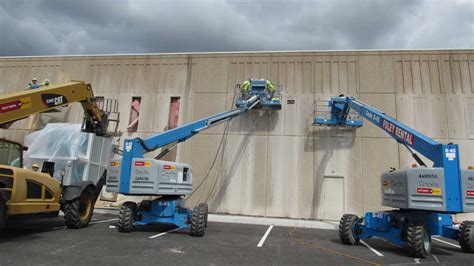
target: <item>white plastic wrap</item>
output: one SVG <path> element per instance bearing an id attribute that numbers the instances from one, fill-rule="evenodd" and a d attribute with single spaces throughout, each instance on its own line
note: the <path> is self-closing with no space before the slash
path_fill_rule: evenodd
<path id="1" fill-rule="evenodd" d="M 28 169 L 34 164 L 39 164 L 40 169 L 45 161 L 54 162 L 55 166 L 54 177 L 61 180 L 61 172 L 65 172 L 64 179 L 64 184 L 68 185 L 81 180 L 89 180 L 95 182 L 98 180 L 106 168 L 108 160 L 112 157 L 112 139 L 108 138 L 95 136 L 94 134 L 81 132 L 81 124 L 54 123 L 56 124 L 47 124 L 45 128 L 30 134 L 25 137 L 25 145 L 29 148 L 24 157 L 24 164 Z"/>

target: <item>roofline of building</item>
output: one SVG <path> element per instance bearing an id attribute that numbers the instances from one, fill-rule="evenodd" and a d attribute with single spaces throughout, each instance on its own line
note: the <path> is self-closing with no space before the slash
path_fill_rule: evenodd
<path id="1" fill-rule="evenodd" d="M 438 51 L 463 51 L 470 50 L 474 51 L 474 48 L 457 48 L 453 49 L 449 48 L 430 48 L 428 49 L 369 49 L 347 50 L 291 50 L 269 51 L 238 51 L 216 52 L 187 52 L 165 53 L 140 53 L 118 54 L 94 54 L 72 55 L 47 55 L 25 56 L 0 56 L 0 59 L 9 59 L 32 58 L 49 58 L 72 57 L 98 57 L 133 56 L 158 56 L 181 55 L 211 55 L 234 54 L 264 54 L 287 53 L 325 53 L 348 52 L 393 52 L 415 52 Z"/>

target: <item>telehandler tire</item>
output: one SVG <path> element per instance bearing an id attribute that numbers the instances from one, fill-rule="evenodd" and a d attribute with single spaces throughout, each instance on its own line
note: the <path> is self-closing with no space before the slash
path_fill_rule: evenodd
<path id="1" fill-rule="evenodd" d="M 137 208 L 137 204 L 134 202 L 124 202 L 120 209 L 118 221 L 118 231 L 123 233 L 127 233 L 131 232 L 134 228 L 133 224 L 135 216 L 136 216 Z"/>
<path id="2" fill-rule="evenodd" d="M 338 233 L 339 231 L 339 237 L 342 243 L 346 245 L 357 245 L 361 239 L 355 236 L 354 235 L 353 228 L 355 224 L 359 222 L 359 219 L 357 215 L 351 214 L 344 214 L 341 219 L 340 221 L 339 228 Z"/>
<path id="3" fill-rule="evenodd" d="M 201 237 L 204 235 L 205 225 L 205 210 L 204 206 L 200 205 L 200 206 L 195 207 L 192 213 L 192 215 L 190 233 L 191 236 L 196 236 Z"/>
<path id="4" fill-rule="evenodd" d="M 0 198 L 0 230 L 1 230 L 5 227 L 7 215 L 7 208 L 6 201 Z"/>
<path id="5" fill-rule="evenodd" d="M 204 222 L 206 228 L 208 224 L 208 204 L 204 203 L 200 203 L 199 206 L 200 207 L 204 210 Z"/>
<path id="6" fill-rule="evenodd" d="M 431 253 L 431 236 L 424 225 L 420 224 L 416 224 L 410 223 L 407 230 L 407 248 L 410 253 L 413 257 L 420 258 L 427 258 Z"/>
<path id="7" fill-rule="evenodd" d="M 91 188 L 86 188 L 82 193 L 80 197 L 68 202 L 64 203 L 64 215 L 65 223 L 68 228 L 77 229 L 84 227 L 88 225 L 92 217 L 94 209 L 94 204 L 95 202 L 94 197 L 94 193 Z"/>
<path id="8" fill-rule="evenodd" d="M 459 243 L 463 251 L 467 253 L 474 253 L 474 222 L 470 221 L 465 221 L 459 226 L 458 237 Z"/>

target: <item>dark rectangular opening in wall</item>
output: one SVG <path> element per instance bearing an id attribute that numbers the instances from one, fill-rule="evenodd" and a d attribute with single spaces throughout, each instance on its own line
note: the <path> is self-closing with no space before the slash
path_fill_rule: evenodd
<path id="1" fill-rule="evenodd" d="M 131 108 L 129 123 L 129 124 L 127 128 L 128 132 L 137 132 L 138 128 L 139 118 L 141 102 L 141 97 L 132 97 Z"/>
<path id="2" fill-rule="evenodd" d="M 180 104 L 180 97 L 171 97 L 170 102 L 169 116 L 168 123 L 168 128 L 171 129 L 176 128 L 178 125 L 179 112 Z"/>

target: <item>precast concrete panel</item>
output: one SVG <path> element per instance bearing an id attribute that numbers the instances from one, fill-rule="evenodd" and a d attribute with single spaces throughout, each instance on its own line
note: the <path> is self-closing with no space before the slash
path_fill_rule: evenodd
<path id="1" fill-rule="evenodd" d="M 466 118 L 466 124 L 467 134 L 469 139 L 474 139 L 474 95 L 470 95 L 470 97 L 464 97 L 464 103 Z"/>
<path id="2" fill-rule="evenodd" d="M 194 91 L 197 92 L 205 92 L 209 93 L 216 92 L 226 92 L 227 78 L 229 59 L 221 57 L 217 57 L 213 58 L 201 58 L 197 59 L 197 72 L 198 70 L 197 83 L 195 84 Z"/>
<path id="3" fill-rule="evenodd" d="M 96 95 L 119 100 L 119 109 L 122 121 L 118 129 L 125 133 L 120 139 L 122 147 L 123 139 L 150 136 L 167 129 L 170 97 L 180 97 L 180 113 L 178 121 L 180 125 L 232 108 L 236 85 L 249 78 L 268 78 L 283 85 L 282 110 L 269 112 L 253 111 L 233 120 L 207 180 L 188 201 L 188 206 L 193 206 L 202 201 L 209 203 L 211 212 L 316 219 L 335 218 L 342 208 L 344 212 L 361 214 L 365 211 L 384 209 L 380 204 L 380 174 L 392 167 L 408 167 L 415 162 L 405 147 L 399 145 L 381 130 L 365 120 L 362 129 L 342 129 L 312 126 L 313 100 L 326 100 L 341 93 L 354 96 L 442 143 L 453 142 L 460 144 L 461 167 L 473 165 L 474 136 L 473 107 L 474 54 L 473 50 L 442 50 L 438 51 L 371 51 L 184 54 L 156 54 L 144 55 L 0 58 L 0 93 L 23 90 L 35 74 L 40 81 L 47 77 L 54 83 L 75 79 L 92 83 Z M 226 127 L 223 123 L 177 146 L 177 161 L 193 165 L 195 180 L 202 180 L 211 166 Z M 32 128 L 38 129 L 47 122 L 81 122 L 83 112 L 79 104 L 73 104 L 58 113 L 39 115 Z M 127 132 L 132 97 L 142 97 L 138 133 Z M 10 130 L 0 130 L 0 136 L 23 142 L 30 120 L 26 119 L 14 124 Z M 327 191 L 342 189 L 344 202 L 333 205 Z M 149 159 L 159 154 L 158 150 L 144 155 Z M 119 201 L 130 200 L 120 196 Z"/>
<path id="4" fill-rule="evenodd" d="M 474 140 L 456 140 L 456 144 L 460 145 L 459 146 L 459 150 L 460 154 L 459 159 L 460 157 L 460 164 L 462 169 L 468 169 L 469 166 L 474 166 Z"/>
<path id="5" fill-rule="evenodd" d="M 387 56 L 379 54 L 379 55 L 364 56 L 360 56 L 358 61 L 359 67 L 359 81 L 360 83 L 359 92 L 369 93 L 394 92 L 393 64 L 392 56 Z"/>
<path id="6" fill-rule="evenodd" d="M 274 217 L 311 218 L 313 196 L 313 153 L 309 150 L 312 145 L 312 137 L 296 136 L 287 137 L 285 136 L 273 136 L 268 138 L 268 155 L 272 155 L 268 162 L 268 167 L 266 197 L 266 215 Z"/>
<path id="7" fill-rule="evenodd" d="M 354 210 L 361 211 L 363 208 L 363 196 L 361 184 L 361 174 L 362 170 L 361 165 L 361 159 L 360 140 L 356 138 L 355 133 L 349 133 L 344 137 L 338 136 L 334 133 L 339 130 L 335 128 L 327 128 L 325 136 L 316 136 L 313 140 L 312 146 L 306 146 L 304 150 L 314 153 L 313 172 L 313 206 L 311 218 L 318 219 L 325 219 L 326 211 L 325 209 L 331 199 L 325 195 L 325 177 L 339 177 L 345 179 L 344 190 L 348 189 L 352 192 L 347 193 L 346 201 L 341 203 L 349 210 Z"/>
<path id="8" fill-rule="evenodd" d="M 305 96 L 300 94 L 298 95 L 293 94 L 293 95 L 286 94 L 284 97 L 284 101 L 283 105 L 286 107 L 279 111 L 284 113 L 284 130 L 283 134 L 287 136 L 291 136 L 295 135 L 302 136 L 306 136 L 313 119 L 313 105 L 314 99 L 312 95 Z M 276 122 L 281 124 L 281 121 Z"/>
<path id="9" fill-rule="evenodd" d="M 467 138 L 467 130 L 465 110 L 463 95 L 453 94 L 446 94 L 446 113 L 448 124 L 448 135 L 450 139 L 463 139 Z"/>
<path id="10" fill-rule="evenodd" d="M 437 95 L 429 94 L 399 94 L 397 97 L 396 107 L 397 105 L 397 119 L 401 122 L 432 138 L 448 138 L 446 116 L 445 99 L 444 95 L 436 94 Z"/>
<path id="11" fill-rule="evenodd" d="M 87 80 L 87 72 L 89 64 L 88 60 L 82 59 L 64 58 L 63 62 L 62 60 L 61 68 L 58 79 L 58 82 L 66 82 L 70 80 L 82 80 L 86 82 L 91 82 Z"/>
<path id="12" fill-rule="evenodd" d="M 222 93 L 194 93 L 194 109 L 191 121 L 198 120 L 220 112 L 223 112 L 228 110 L 226 103 L 226 98 L 225 100 L 226 92 Z M 205 133 L 217 133 L 222 134 L 224 129 L 224 125 L 219 125 L 209 129 Z"/>
<path id="13" fill-rule="evenodd" d="M 92 85 L 95 91 L 100 92 L 107 93 L 111 93 L 128 92 L 127 88 L 121 88 L 126 86 L 122 84 L 122 77 L 123 67 L 121 62 L 116 60 L 114 61 L 107 61 L 103 62 L 96 60 L 90 62 L 86 76 L 86 78 Z"/>
<path id="14" fill-rule="evenodd" d="M 162 105 L 169 105 L 169 98 L 168 100 L 168 104 L 165 102 L 156 102 L 155 93 L 140 93 L 133 96 L 141 97 L 140 111 L 138 128 L 138 132 L 149 132 L 153 133 L 153 119 L 155 116 L 157 106 Z"/>
<path id="15" fill-rule="evenodd" d="M 362 137 L 362 150 L 361 154 L 362 160 L 362 169 L 364 204 L 364 211 L 373 211 L 386 209 L 381 206 L 381 197 L 380 188 L 381 184 L 380 179 L 382 173 L 391 169 L 389 167 L 399 168 L 398 144 L 395 140 L 388 141 L 382 138 L 366 138 Z"/>
<path id="16" fill-rule="evenodd" d="M 383 112 L 397 119 L 397 109 L 396 103 L 395 94 L 360 94 L 358 98 L 363 102 L 378 109 Z M 378 127 L 373 124 L 369 121 L 364 119 L 364 126 L 360 129 L 361 133 L 361 136 L 366 137 L 377 137 L 390 138 L 390 136 Z"/>

